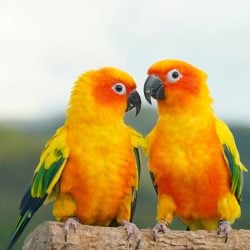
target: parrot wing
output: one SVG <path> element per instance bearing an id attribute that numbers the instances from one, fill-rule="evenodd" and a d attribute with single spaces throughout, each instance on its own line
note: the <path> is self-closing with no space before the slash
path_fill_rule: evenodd
<path id="1" fill-rule="evenodd" d="M 137 193 L 139 185 L 140 176 L 141 168 L 141 160 L 140 156 L 139 147 L 145 147 L 145 141 L 142 135 L 131 127 L 129 125 L 128 128 L 130 130 L 132 137 L 132 145 L 134 146 L 133 150 L 136 161 L 137 169 L 137 178 L 136 185 L 137 186 L 133 187 L 132 194 L 131 213 L 130 221 L 132 221 L 133 216 L 135 211 L 137 198 Z"/>
<path id="2" fill-rule="evenodd" d="M 246 167 L 241 163 L 239 153 L 236 146 L 234 138 L 230 130 L 226 124 L 221 120 L 217 118 L 216 123 L 216 131 L 220 141 L 223 148 L 223 155 L 228 165 L 231 175 L 231 190 L 234 195 L 235 193 L 235 195 L 237 199 L 239 203 L 240 202 L 242 198 L 243 178 L 243 171 L 248 171 Z"/>
<path id="3" fill-rule="evenodd" d="M 154 173 L 150 171 L 150 175 L 155 191 L 157 195 L 158 193 L 158 187 L 155 181 L 155 177 Z"/>
<path id="4" fill-rule="evenodd" d="M 149 150 L 150 146 L 149 148 L 150 143 L 153 139 L 155 136 L 155 129 L 152 129 L 150 133 L 146 136 L 145 142 L 145 146 L 143 147 L 145 155 L 148 157 L 149 157 Z M 158 193 L 158 187 L 155 181 L 155 177 L 154 173 L 150 171 L 150 175 L 155 191 L 157 195 Z"/>
<path id="5" fill-rule="evenodd" d="M 137 193 L 139 185 L 140 175 L 141 167 L 141 163 L 139 149 L 135 147 L 134 148 L 134 155 L 136 160 L 137 170 L 137 183 L 136 187 L 133 187 L 132 192 L 132 197 L 131 208 L 131 212 L 130 221 L 132 221 L 134 213 L 135 213 L 137 198 Z"/>
<path id="6" fill-rule="evenodd" d="M 46 145 L 44 150 L 41 155 L 39 163 L 35 171 L 31 187 L 30 186 L 31 194 L 32 198 L 41 198 L 48 195 L 47 201 L 52 201 L 55 197 L 55 188 L 62 173 L 64 167 L 67 161 L 69 154 L 69 148 L 67 147 L 66 132 L 65 127 L 59 128 L 54 136 Z"/>
<path id="7" fill-rule="evenodd" d="M 17 222 L 15 226 L 14 232 L 9 242 L 7 249 L 11 249 L 14 244 L 18 238 L 33 215 L 37 210 L 45 201 L 47 198 L 47 201 L 56 198 L 56 192 L 61 174 L 66 163 L 69 155 L 69 150 L 67 146 L 66 137 L 66 132 L 64 127 L 59 128 L 54 136 L 46 145 L 41 155 L 39 164 L 35 170 L 33 179 L 31 184 L 23 197 L 21 202 L 19 216 Z"/>

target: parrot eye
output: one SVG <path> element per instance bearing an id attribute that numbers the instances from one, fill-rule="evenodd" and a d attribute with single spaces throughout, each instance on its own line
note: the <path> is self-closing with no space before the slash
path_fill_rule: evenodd
<path id="1" fill-rule="evenodd" d="M 121 83 L 118 83 L 114 85 L 113 84 L 112 88 L 114 92 L 120 95 L 124 95 L 126 93 L 126 89 L 125 85 Z"/>
<path id="2" fill-rule="evenodd" d="M 172 69 L 172 70 L 168 72 L 166 77 L 168 82 L 173 83 L 177 81 L 181 78 L 182 78 L 182 74 L 176 69 Z"/>

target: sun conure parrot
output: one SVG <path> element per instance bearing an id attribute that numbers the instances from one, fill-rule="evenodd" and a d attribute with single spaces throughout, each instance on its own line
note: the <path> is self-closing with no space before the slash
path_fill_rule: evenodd
<path id="1" fill-rule="evenodd" d="M 53 214 L 56 220 L 64 222 L 65 240 L 67 240 L 67 235 L 70 227 L 76 228 L 77 222 L 88 225 L 109 226 L 121 225 L 125 227 L 129 236 L 134 234 L 139 245 L 141 237 L 138 228 L 131 222 L 136 201 L 140 170 L 140 161 L 138 148 L 143 141 L 142 136 L 131 128 L 123 123 L 124 112 L 136 108 L 136 115 L 141 109 L 141 98 L 136 90 L 136 85 L 132 77 L 126 73 L 116 68 L 107 67 L 96 70 L 92 70 L 82 74 L 76 82 L 72 92 L 65 124 L 57 130 L 55 134 L 46 145 L 41 155 L 40 160 L 35 170 L 33 178 L 21 202 L 19 216 L 12 237 L 9 242 L 8 249 L 12 247 L 33 215 L 42 204 L 53 200 Z"/>
<path id="2" fill-rule="evenodd" d="M 191 230 L 202 229 L 218 229 L 218 234 L 225 231 L 226 241 L 231 230 L 230 224 L 240 217 L 241 211 L 239 204 L 242 198 L 243 177 L 242 172 L 247 170 L 241 162 L 233 136 L 226 124 L 216 116 L 211 106 L 213 101 L 210 96 L 208 87 L 206 82 L 207 76 L 204 72 L 185 62 L 177 60 L 163 60 L 152 65 L 148 71 L 148 77 L 144 86 L 145 99 L 151 104 L 151 97 L 157 100 L 159 117 L 155 126 L 146 138 L 150 172 L 158 197 L 156 224 L 153 230 L 154 240 L 160 231 L 166 232 L 175 215 L 179 217 Z"/>

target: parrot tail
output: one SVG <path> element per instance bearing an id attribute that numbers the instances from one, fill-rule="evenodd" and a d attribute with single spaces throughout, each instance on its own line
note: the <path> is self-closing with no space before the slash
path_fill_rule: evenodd
<path id="1" fill-rule="evenodd" d="M 7 246 L 7 250 L 10 250 L 18 239 L 33 215 L 42 204 L 47 197 L 47 195 L 41 198 L 33 198 L 31 195 L 31 189 L 29 188 L 25 194 L 21 202 L 20 209 L 20 214 L 17 220 L 12 236 L 9 241 Z"/>

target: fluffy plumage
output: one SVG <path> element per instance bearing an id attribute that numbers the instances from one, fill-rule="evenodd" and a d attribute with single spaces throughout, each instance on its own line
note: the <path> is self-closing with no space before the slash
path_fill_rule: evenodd
<path id="1" fill-rule="evenodd" d="M 164 60 L 152 65 L 148 71 L 150 76 L 145 85 L 145 96 L 150 102 L 150 95 L 157 99 L 159 118 L 154 128 L 147 137 L 149 162 L 149 166 L 158 195 L 157 220 L 168 224 L 172 222 L 174 216 L 178 217 L 192 229 L 215 229 L 219 220 L 226 220 L 233 224 L 235 219 L 240 217 L 240 207 L 239 203 L 241 199 L 243 182 L 242 172 L 247 171 L 241 162 L 234 140 L 233 136 L 225 123 L 216 117 L 211 107 L 212 102 L 206 82 L 206 74 L 188 63 L 176 60 Z"/>
<path id="2" fill-rule="evenodd" d="M 64 221 L 70 217 L 77 217 L 82 224 L 107 226 L 120 224 L 122 220 L 131 221 L 136 199 L 136 192 L 138 187 L 140 162 L 138 148 L 139 144 L 143 141 L 142 136 L 131 128 L 125 125 L 123 121 L 124 112 L 134 107 L 139 108 L 140 104 L 139 94 L 135 91 L 136 86 L 131 76 L 124 72 L 115 68 L 103 68 L 99 70 L 86 72 L 76 81 L 72 94 L 65 124 L 59 128 L 54 136 L 47 144 L 41 155 L 40 161 L 36 169 L 30 186 L 23 198 L 20 208 L 20 216 L 9 244 L 7 248 L 11 248 L 36 210 L 45 202 L 54 201 L 53 214 L 58 221 Z M 130 95 L 133 91 L 133 96 L 137 98 L 133 104 L 130 99 Z"/>

